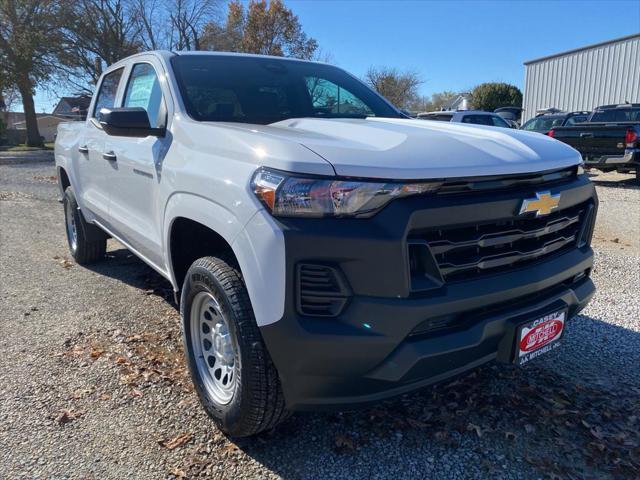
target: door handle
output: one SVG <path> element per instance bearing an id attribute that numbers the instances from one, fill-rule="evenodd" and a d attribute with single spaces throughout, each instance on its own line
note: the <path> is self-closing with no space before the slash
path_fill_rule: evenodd
<path id="1" fill-rule="evenodd" d="M 115 162 L 117 161 L 117 157 L 115 153 L 112 151 L 107 152 L 103 153 L 103 159 L 110 161 Z"/>
<path id="2" fill-rule="evenodd" d="M 78 152 L 82 153 L 83 154 L 88 154 L 89 152 L 89 148 L 85 145 L 78 147 Z"/>
<path id="3" fill-rule="evenodd" d="M 592 138 L 594 136 L 593 133 L 587 132 L 582 132 L 584 133 L 580 133 L 580 137 L 585 138 Z"/>

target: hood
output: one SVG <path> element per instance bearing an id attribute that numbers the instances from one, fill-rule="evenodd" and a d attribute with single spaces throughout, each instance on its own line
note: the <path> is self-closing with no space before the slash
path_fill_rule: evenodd
<path id="1" fill-rule="evenodd" d="M 521 174 L 556 169 L 581 163 L 580 153 L 567 145 L 540 134 L 501 128 L 422 120 L 377 118 L 359 119 L 322 119 L 304 118 L 283 121 L 269 125 L 272 134 L 278 132 L 300 143 L 326 160 L 333 166 L 337 175 L 346 176 L 391 179 L 418 179 L 466 177 L 494 175 Z"/>

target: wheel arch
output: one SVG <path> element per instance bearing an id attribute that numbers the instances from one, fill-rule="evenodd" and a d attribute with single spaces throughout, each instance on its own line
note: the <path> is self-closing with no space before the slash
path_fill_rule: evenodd
<path id="1" fill-rule="evenodd" d="M 177 193 L 170 198 L 165 211 L 164 231 L 165 263 L 175 292 L 180 292 L 187 271 L 191 263 L 202 256 L 221 254 L 231 258 L 238 266 L 249 295 L 257 322 L 259 326 L 277 322 L 284 314 L 285 282 L 285 266 L 284 239 L 281 231 L 266 212 L 259 210 L 245 222 L 240 221 L 231 211 L 216 203 L 196 195 L 185 193 Z M 184 243 L 187 238 L 197 240 Z"/>
<path id="2" fill-rule="evenodd" d="M 203 236 L 197 251 L 201 252 L 205 250 L 204 246 L 211 245 L 206 255 L 210 255 L 217 250 L 232 254 L 236 256 L 231 246 L 235 237 L 242 228 L 242 224 L 234 214 L 221 205 L 203 197 L 185 192 L 175 192 L 167 201 L 164 214 L 164 229 L 163 234 L 165 250 L 165 261 L 172 284 L 176 292 L 181 289 L 186 271 L 183 266 L 176 264 L 181 258 L 177 249 L 184 248 L 184 242 L 189 235 L 193 236 L 194 246 L 199 240 L 199 236 Z"/>

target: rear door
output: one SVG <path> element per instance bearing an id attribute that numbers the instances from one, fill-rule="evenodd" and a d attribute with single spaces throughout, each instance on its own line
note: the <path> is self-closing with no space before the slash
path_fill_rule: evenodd
<path id="1" fill-rule="evenodd" d="M 125 68 L 119 68 L 104 75 L 96 93 L 96 97 L 90 110 L 79 146 L 79 157 L 76 166 L 76 174 L 79 181 L 79 193 L 81 200 L 81 204 L 85 210 L 85 214 L 92 215 L 104 225 L 109 227 L 109 194 L 110 182 L 114 172 L 114 165 L 108 160 L 104 158 L 106 134 L 99 123 L 101 109 L 114 107 L 117 100 L 123 74 Z"/>
<path id="2" fill-rule="evenodd" d="M 116 235 L 120 236 L 142 255 L 155 265 L 163 268 L 161 232 L 162 218 L 162 210 L 159 204 L 159 192 L 162 179 L 162 162 L 170 144 L 170 136 L 160 137 L 149 136 L 144 138 L 109 136 L 105 143 L 106 151 L 115 158 L 114 162 L 115 170 L 111 192 L 110 213 Z M 169 116 L 169 109 L 173 109 L 166 83 L 159 80 L 164 77 L 164 72 L 159 62 L 154 57 L 140 57 L 140 60 L 130 66 L 126 73 L 126 80 L 120 107 L 143 107 L 147 112 L 151 127 L 156 128 L 166 127 Z"/>

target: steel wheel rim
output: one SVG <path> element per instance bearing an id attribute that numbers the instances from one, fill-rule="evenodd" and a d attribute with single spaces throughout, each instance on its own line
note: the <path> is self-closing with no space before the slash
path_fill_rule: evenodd
<path id="1" fill-rule="evenodd" d="M 75 217 L 71 204 L 67 200 L 65 210 L 66 208 L 66 223 L 67 233 L 70 245 L 72 250 L 75 251 L 77 247 L 77 230 L 76 226 Z"/>
<path id="2" fill-rule="evenodd" d="M 236 363 L 237 346 L 230 332 L 228 321 L 222 313 L 219 303 L 209 292 L 199 292 L 193 300 L 190 318 L 191 337 L 195 361 L 199 375 L 206 391 L 213 400 L 221 405 L 228 404 L 234 396 L 237 384 Z"/>

